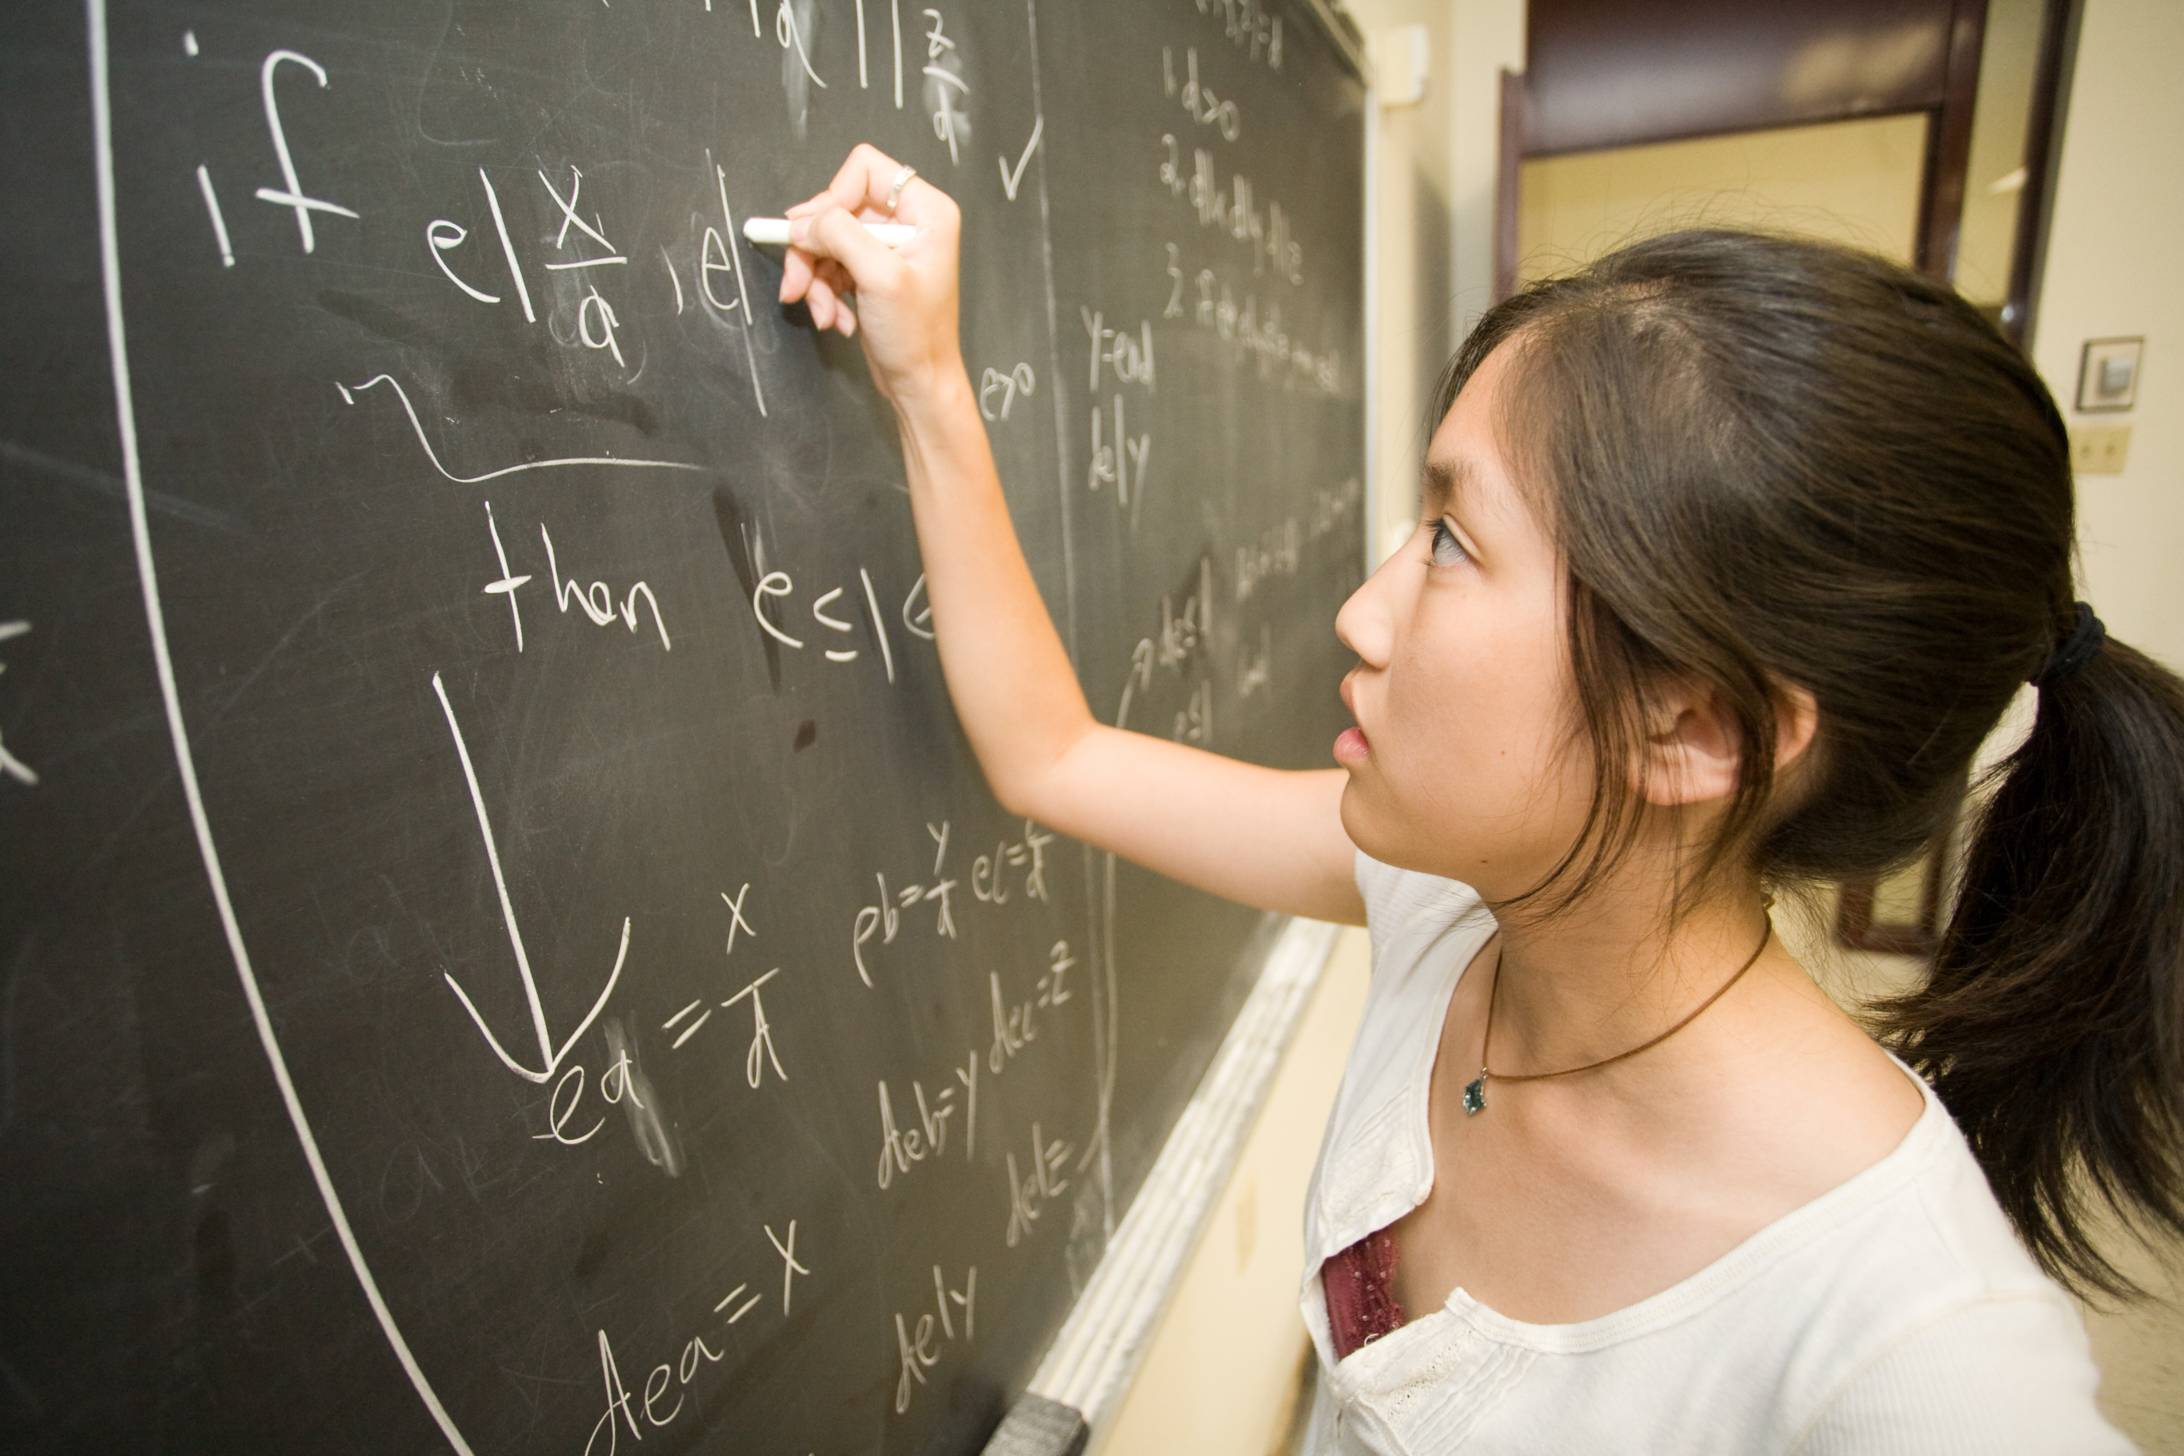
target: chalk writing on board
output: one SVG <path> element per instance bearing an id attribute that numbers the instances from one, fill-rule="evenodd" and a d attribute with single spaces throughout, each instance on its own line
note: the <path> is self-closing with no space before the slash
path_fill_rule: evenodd
<path id="1" fill-rule="evenodd" d="M 927 23 L 926 39 L 925 94 L 935 136 L 947 146 L 951 163 L 960 164 L 960 147 L 969 137 L 970 123 L 965 109 L 970 89 L 962 73 L 954 39 L 947 34 L 943 12 L 935 7 L 924 7 L 921 14 Z"/>
<path id="2" fill-rule="evenodd" d="M 571 1033 L 556 1047 L 548 1030 L 547 1019 L 510 897 L 484 802 L 468 750 L 439 672 L 430 679 L 453 739 L 486 852 L 518 974 L 521 979 L 542 1064 L 538 1069 L 526 1066 L 509 1054 L 450 970 L 442 974 L 496 1056 L 510 1070 L 529 1081 L 543 1084 L 552 1078 L 571 1047 L 591 1025 L 604 1008 L 622 972 L 630 941 L 631 919 L 625 915 L 614 963 L 596 1000 Z"/>
<path id="3" fill-rule="evenodd" d="M 1254 694 L 1270 694 L 1272 686 L 1272 641 L 1271 628 L 1262 622 L 1256 651 L 1247 649 L 1240 659 L 1234 695 L 1239 702 L 1250 699 Z"/>
<path id="4" fill-rule="evenodd" d="M 506 280 L 497 279 L 487 258 L 472 258 L 472 227 L 449 216 L 428 217 L 421 226 L 424 251 L 440 275 L 473 302 L 499 306 L 512 295 L 528 323 L 540 323 L 542 308 L 554 311 L 547 328 L 558 343 L 604 353 L 632 384 L 645 370 L 644 354 L 626 341 L 625 300 L 611 294 L 600 270 L 626 270 L 630 258 L 611 239 L 609 226 L 585 197 L 582 167 L 565 161 L 532 168 L 551 215 L 551 257 L 540 264 L 550 281 L 565 277 L 577 280 L 543 301 L 535 296 L 509 208 L 516 203 L 481 165 L 477 170 L 478 188 L 491 222 Z M 291 213 L 302 253 L 319 252 L 319 218 L 361 219 L 356 209 L 321 195 L 304 184 L 282 99 L 296 89 L 291 73 L 300 70 L 319 91 L 332 84 L 327 67 L 300 51 L 280 47 L 265 54 L 258 69 L 265 128 L 282 180 L 255 190 L 255 199 Z M 739 315 L 750 386 L 761 417 L 769 412 L 751 335 L 757 324 L 749 299 L 725 172 L 705 149 L 708 178 L 724 227 L 702 227 L 695 241 L 700 290 L 717 311 Z M 937 92 L 935 127 L 954 150 L 969 131 L 964 104 L 969 88 L 938 9 L 929 9 L 927 84 Z M 222 265 L 236 267 L 236 244 L 211 166 L 201 162 L 194 168 L 197 187 Z M 809 7 L 781 2 L 776 14 L 776 37 L 812 83 L 825 88 L 808 50 Z M 669 281 L 677 315 L 687 307 L 680 272 L 668 256 Z M 714 271 L 732 275 L 733 299 L 713 287 Z M 897 89 L 900 85 L 899 3 L 895 4 Z M 859 0 L 860 72 L 864 69 L 863 8 Z M 201 54 L 193 31 L 186 36 L 188 56 Z"/>
<path id="5" fill-rule="evenodd" d="M 303 253 L 313 253 L 316 241 L 311 215 L 316 211 L 354 220 L 360 215 L 354 210 L 304 193 L 291 150 L 277 96 L 275 78 L 282 64 L 298 65 L 310 74 L 321 90 L 328 86 L 328 73 L 312 58 L 284 48 L 267 54 L 260 67 L 261 94 L 267 128 L 273 144 L 284 183 L 281 188 L 261 187 L 254 194 L 259 200 L 293 209 Z"/>
<path id="6" fill-rule="evenodd" d="M 1140 321 L 1136 331 L 1110 324 L 1103 312 L 1088 307 L 1080 309 L 1081 322 L 1088 340 L 1088 389 L 1096 393 L 1109 376 L 1119 385 L 1138 385 L 1150 393 L 1157 384 L 1155 351 L 1150 321 Z"/>
<path id="7" fill-rule="evenodd" d="M 999 971 L 989 973 L 993 1034 L 987 1054 L 987 1071 L 998 1076 L 1038 1038 L 1037 1009 L 1035 998 L 1029 997 L 1005 1005 Z"/>
<path id="8" fill-rule="evenodd" d="M 768 414 L 751 332 L 754 322 L 743 271 L 741 254 L 742 234 L 736 225 L 728 197 L 725 169 L 715 162 L 710 148 L 705 151 L 706 163 L 715 183 L 715 190 L 724 228 L 717 231 L 709 226 L 704 230 L 700 274 L 707 301 L 724 314 L 730 310 L 730 303 L 713 294 L 710 275 L 724 266 L 719 260 L 725 255 L 725 269 L 732 274 L 737 294 L 736 304 L 754 397 L 762 418 Z"/>
<path id="9" fill-rule="evenodd" d="M 201 194 L 214 234 L 215 241 L 224 267 L 233 268 L 236 261 L 223 212 L 207 166 L 201 163 L 196 167 L 196 176 Z"/>
<path id="10" fill-rule="evenodd" d="M 1159 182 L 1175 198 L 1185 200 L 1199 226 L 1250 246 L 1254 273 L 1268 272 L 1295 286 L 1304 282 L 1304 255 L 1301 241 L 1295 237 L 1288 214 L 1277 201 L 1261 207 L 1252 178 L 1233 172 L 1224 184 L 1214 152 L 1204 147 L 1193 148 L 1187 168 L 1182 155 L 1182 145 L 1174 133 L 1165 131 L 1160 138 Z"/>
<path id="11" fill-rule="evenodd" d="M 574 607 L 595 626 L 607 627 L 619 620 L 631 635 L 638 633 L 640 617 L 646 617 L 663 651 L 673 649 L 655 593 L 645 581 L 636 581 L 616 599 L 613 588 L 601 579 L 585 584 L 574 574 L 562 576 L 558 554 L 549 527 L 541 521 L 539 529 L 553 601 L 563 617 Z M 502 596 L 508 604 L 517 652 L 522 652 L 524 643 L 523 617 L 518 596 L 520 589 L 534 580 L 533 574 L 513 572 L 489 501 L 485 503 L 489 534 L 501 575 L 480 588 L 483 594 Z"/>
<path id="12" fill-rule="evenodd" d="M 1010 1197 L 1010 1209 L 1005 1234 L 1005 1247 L 1014 1248 L 1030 1235 L 1046 1204 L 1068 1190 L 1069 1180 L 1060 1174 L 1073 1150 L 1070 1144 L 1059 1139 L 1049 1140 L 1043 1138 L 1039 1122 L 1032 1123 L 1029 1161 L 1032 1171 L 1027 1175 L 1019 1175 L 1014 1149 L 1007 1153 L 1005 1161 Z"/>
<path id="13" fill-rule="evenodd" d="M 992 855 L 980 854 L 973 859 L 971 883 L 974 897 L 983 903 L 1007 904 L 1011 897 L 1006 871 L 1011 868 L 1022 868 L 1024 872 L 1019 893 L 1032 900 L 1044 902 L 1049 899 L 1044 876 L 1044 855 L 1054 837 L 1026 818 L 1021 838 L 997 842 Z"/>
<path id="14" fill-rule="evenodd" d="M 642 1441 L 645 1432 L 638 1423 L 654 1430 L 664 1429 L 682 1412 L 686 1391 L 698 1374 L 726 1359 L 726 1348 L 715 1349 L 702 1334 L 688 1337 L 675 1364 L 663 1362 L 653 1367 L 639 1388 L 643 1399 L 633 1398 L 622 1377 L 607 1331 L 601 1327 L 597 1334 L 600 1377 L 605 1387 L 605 1406 L 583 1448 L 583 1456 L 615 1456 L 620 1430 L 626 1427 L 633 1440 Z M 724 1320 L 729 1326 L 738 1322 L 760 1298 L 754 1295 Z M 671 1388 L 675 1392 L 672 1404 L 661 1405 Z M 740 1297 L 745 1286 L 739 1286 L 729 1297 L 729 1301 Z"/>
<path id="15" fill-rule="evenodd" d="M 851 918 L 852 962 L 862 983 L 869 989 L 873 986 L 867 952 L 868 944 L 893 945 L 905 912 L 920 904 L 934 904 L 933 933 L 939 938 L 954 939 L 957 933 L 952 914 L 952 898 L 959 881 L 944 872 L 952 826 L 946 821 L 926 826 L 936 845 L 930 882 L 890 887 L 884 872 L 873 874 L 878 893 L 872 901 L 857 908 Z"/>
<path id="16" fill-rule="evenodd" d="M 784 1318 L 791 1314 L 793 1303 L 793 1279 L 798 1274 L 808 1275 L 811 1271 L 795 1258 L 797 1222 L 793 1217 L 788 1223 L 785 1240 L 775 1234 L 771 1224 L 764 1225 L 765 1233 L 783 1262 L 782 1311 Z"/>
<path id="17" fill-rule="evenodd" d="M 1005 196 L 1012 202 L 1016 199 L 1023 175 L 1032 155 L 1039 146 L 1043 132 L 1043 116 L 1035 116 L 1033 130 L 1013 169 L 1005 156 L 998 159 Z"/>
<path id="18" fill-rule="evenodd" d="M 0 775 L 26 786 L 37 786 L 39 779 L 35 771 L 21 759 L 7 749 L 4 740 L 0 740 Z M 0 643 L 25 635 L 32 630 L 32 623 L 21 620 L 0 622 Z M 6 671 L 6 663 L 0 663 L 0 674 Z"/>
<path id="19" fill-rule="evenodd" d="M 565 1147 L 577 1147 L 589 1141 L 604 1125 L 604 1117 L 596 1118 L 589 1127 L 580 1132 L 574 1130 L 586 1085 L 586 1072 L 582 1064 L 570 1064 L 556 1080 L 548 1101 L 548 1126 L 545 1132 L 531 1135 L 535 1141 L 551 1141 Z"/>
<path id="20" fill-rule="evenodd" d="M 925 826 L 936 847 L 929 879 L 915 883 L 891 883 L 884 872 L 873 873 L 876 895 L 851 915 L 851 959 L 861 982 L 870 989 L 879 948 L 894 945 L 906 915 L 920 905 L 934 905 L 932 926 L 935 937 L 955 940 L 957 933 L 952 906 L 960 881 L 946 871 L 953 826 L 946 820 Z M 979 853 L 972 858 L 971 887 L 975 902 L 996 906 L 1007 904 L 1014 897 L 1046 903 L 1050 899 L 1045 874 L 1045 854 L 1054 836 L 1027 819 L 1020 838 L 997 841 L 991 854 Z"/>
<path id="21" fill-rule="evenodd" d="M 756 932 L 744 913 L 743 907 L 751 888 L 750 882 L 745 881 L 733 897 L 725 891 L 720 891 L 720 898 L 729 910 L 730 920 L 723 952 L 727 957 L 734 954 L 738 932 L 756 938 Z"/>
<path id="22" fill-rule="evenodd" d="M 724 1007 L 732 1006 L 746 996 L 750 997 L 754 1021 L 753 1034 L 746 1055 L 745 1074 L 749 1086 L 755 1089 L 762 1084 L 765 1064 L 770 1063 L 777 1078 L 786 1083 L 787 1077 L 774 1051 L 770 1025 L 766 1017 L 760 992 L 765 983 L 780 973 L 780 967 L 775 967 L 748 984 L 744 988 L 720 1003 Z"/>
<path id="23" fill-rule="evenodd" d="M 224 267 L 232 269 L 236 261 L 223 210 L 207 166 L 201 162 L 194 171 L 201 196 L 221 259 Z M 202 52 L 194 31 L 185 30 L 183 38 L 183 50 L 186 57 L 197 58 Z"/>
<path id="24" fill-rule="evenodd" d="M 1141 515 L 1147 466 L 1153 441 L 1149 431 L 1129 432 L 1125 396 L 1119 392 L 1110 396 L 1105 409 L 1095 408 L 1088 417 L 1091 441 L 1086 473 L 1087 489 L 1096 494 L 1109 487 L 1118 511 L 1135 527 Z"/>
<path id="25" fill-rule="evenodd" d="M 848 583 L 831 586 L 802 609 L 816 626 L 842 636 L 818 639 L 825 660 L 840 664 L 855 663 L 863 654 L 863 649 L 824 644 L 850 637 L 859 625 L 841 612 L 856 612 L 860 603 L 879 649 L 878 662 L 889 684 L 897 680 L 897 665 L 887 617 L 869 570 L 857 567 L 858 596 L 839 606 L 852 590 Z M 751 594 L 751 610 L 759 628 L 771 639 L 799 652 L 809 644 L 796 633 L 810 630 L 797 622 L 793 633 L 787 604 L 798 596 L 797 581 L 788 571 L 768 566 L 763 534 L 744 533 L 744 546 L 754 565 L 755 579 Z M 923 625 L 928 616 L 921 604 L 925 592 L 922 573 L 901 601 L 900 618 L 908 631 L 930 641 L 932 632 Z"/>
<path id="26" fill-rule="evenodd" d="M 933 1266 L 934 1311 L 920 1314 L 913 1334 L 900 1312 L 894 1316 L 900 1366 L 893 1409 L 898 1416 L 909 1409 L 913 1394 L 913 1380 L 918 1387 L 926 1383 L 925 1371 L 938 1363 L 944 1354 L 958 1339 L 967 1345 L 974 1337 L 977 1267 L 970 1266 L 961 1289 L 946 1286 L 941 1267 Z M 955 1315 L 957 1310 L 961 1312 L 959 1335 Z"/>
<path id="27" fill-rule="evenodd" d="M 703 997 L 692 1000 L 660 1023 L 660 1030 L 677 1032 L 670 1049 L 678 1050 L 700 1031 L 713 1014 L 712 1009 L 706 1008 Z M 692 1013 L 697 1013 L 693 1019 Z"/>
<path id="28" fill-rule="evenodd" d="M 1057 1007 L 1073 999 L 1065 983 L 1066 973 L 1077 965 L 1066 940 L 1057 940 L 1050 948 L 1048 969 L 1038 978 L 1036 1004 L 1042 1008 Z"/>
<path id="29" fill-rule="evenodd" d="M 603 1387 L 604 1407 L 591 1428 L 583 1450 L 584 1456 L 615 1456 L 620 1435 L 625 1429 L 634 1442 L 642 1442 L 648 1431 L 665 1430 L 684 1411 L 693 1387 L 727 1359 L 728 1341 L 710 1330 L 687 1336 L 672 1360 L 663 1360 L 650 1367 L 634 1394 L 622 1375 L 611 1338 L 604 1327 L 597 1328 L 598 1377 Z M 785 1234 L 777 1234 L 771 1222 L 762 1227 L 782 1265 L 781 1312 L 785 1320 L 792 1310 L 794 1278 L 812 1273 L 797 1257 L 797 1219 L 788 1220 Z M 736 1325 L 766 1298 L 744 1282 L 739 1282 L 711 1307 L 723 1327 Z"/>
<path id="30" fill-rule="evenodd" d="M 607 626 L 619 617 L 632 635 L 638 631 L 639 599 L 647 609 L 663 650 L 671 650 L 671 644 L 656 597 L 647 583 L 639 579 L 625 591 L 618 605 L 605 581 L 595 580 L 587 586 L 581 585 L 573 574 L 565 580 L 560 573 L 552 537 L 545 524 L 541 522 L 540 533 L 547 557 L 549 576 L 560 612 L 566 616 L 573 601 L 594 625 Z"/>
<path id="31" fill-rule="evenodd" d="M 1114 386 L 1104 410 L 1096 405 L 1090 414 L 1091 445 L 1086 474 L 1087 489 L 1095 493 L 1111 487 L 1112 498 L 1134 532 L 1142 515 L 1146 472 L 1153 441 L 1149 431 L 1129 432 L 1125 391 L 1132 388 L 1150 394 L 1158 383 L 1151 322 L 1141 320 L 1135 330 L 1111 324 L 1102 310 L 1080 307 L 1080 319 L 1087 338 L 1088 388 L 1096 394 L 1108 382 Z"/>
<path id="32" fill-rule="evenodd" d="M 520 654 L 523 650 L 523 628 L 521 612 L 514 594 L 518 589 L 532 580 L 530 574 L 513 574 L 492 512 L 491 501 L 485 501 L 484 506 L 492 543 L 502 576 L 480 588 L 483 594 L 504 596 L 509 604 L 516 649 Z"/>
<path id="33" fill-rule="evenodd" d="M 826 83 L 813 68 L 803 31 L 808 22 L 800 22 L 789 0 L 778 0 L 775 17 L 776 40 L 785 52 L 791 53 L 806 79 L 824 90 Z M 805 0 L 805 12 L 809 15 L 809 0 Z"/>
<path id="34" fill-rule="evenodd" d="M 908 1174 L 914 1167 L 946 1151 L 950 1120 L 960 1108 L 956 1100 L 958 1089 L 964 1092 L 965 1131 L 964 1150 L 967 1161 L 975 1152 L 975 1116 L 979 1062 L 978 1051 L 971 1050 L 963 1067 L 950 1070 L 956 1085 L 941 1084 L 929 1097 L 922 1079 L 912 1079 L 909 1098 L 898 1116 L 894 1097 L 885 1079 L 876 1082 L 880 1131 L 880 1151 L 877 1166 L 877 1186 L 884 1191 L 894 1186 L 899 1175 Z"/>
<path id="35" fill-rule="evenodd" d="M 1219 96 L 1200 80 L 1198 49 L 1194 46 L 1186 47 L 1183 71 L 1179 78 L 1173 46 L 1162 46 L 1163 94 L 1175 100 L 1197 125 L 1215 129 L 1224 140 L 1234 142 L 1241 136 L 1241 115 L 1237 102 L 1231 98 Z"/>
<path id="36" fill-rule="evenodd" d="M 535 470 L 578 467 L 604 467 L 704 471 L 706 467 L 690 463 L 613 456 L 556 458 L 523 462 L 467 476 L 454 474 L 443 464 L 402 385 L 390 375 L 379 374 L 353 386 L 337 384 L 336 388 L 346 405 L 355 406 L 357 394 L 384 384 L 393 391 L 432 467 L 447 480 L 460 484 L 474 484 Z"/>
<path id="37" fill-rule="evenodd" d="M 1266 0 L 1191 0 L 1200 15 L 1208 17 L 1218 23 L 1225 38 L 1254 61 L 1276 71 L 1281 70 L 1283 55 L 1283 25 L 1281 17 L 1272 13 Z"/>
<path id="38" fill-rule="evenodd" d="M 1037 377 L 1029 362 L 1020 362 L 1005 372 L 989 367 L 982 370 L 979 392 L 979 402 L 982 415 L 989 421 L 1006 421 L 1015 402 L 1020 397 L 1029 398 L 1035 391 Z"/>

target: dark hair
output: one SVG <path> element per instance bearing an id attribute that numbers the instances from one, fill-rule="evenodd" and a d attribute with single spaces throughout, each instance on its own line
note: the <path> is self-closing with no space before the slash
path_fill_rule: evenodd
<path id="1" fill-rule="evenodd" d="M 1675 895 L 1673 918 L 1732 873 L 1782 888 L 1882 875 L 1913 862 L 1961 806 L 1976 751 L 2073 623 L 2073 490 L 2066 430 L 2046 387 L 2019 350 L 1949 288 L 1876 256 L 1813 240 L 1705 228 L 1651 238 L 1501 302 L 1483 317 L 1444 372 L 1432 408 L 1437 422 L 1491 351 L 1511 345 L 1499 442 L 1567 568 L 1565 610 L 1576 688 L 1571 739 L 1594 749 L 1594 796 L 1584 826 L 1556 867 L 1509 906 L 1569 905 L 1606 876 L 1634 844 L 1646 806 L 1629 781 L 1648 696 L 1672 677 L 1709 683 L 1736 723 L 1743 769 L 1714 839 Z M 2030 737 L 1987 774 L 1954 908 L 1923 988 L 1875 1008 L 1877 1028 L 1931 1083 L 1970 1141 L 2002 1206 L 2043 1268 L 2084 1291 L 2139 1293 L 2092 1239 L 2090 1200 L 2175 1234 L 2184 1223 L 2184 682 L 2141 653 L 2110 638 L 2082 671 L 2042 687 Z M 1819 721 L 1793 793 L 1773 772 L 1780 685 L 1787 682 L 1813 694 Z"/>

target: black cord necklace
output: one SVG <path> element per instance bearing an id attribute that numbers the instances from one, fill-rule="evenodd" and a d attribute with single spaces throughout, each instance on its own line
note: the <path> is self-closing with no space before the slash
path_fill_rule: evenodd
<path id="1" fill-rule="evenodd" d="M 1482 1063 L 1478 1077 L 1464 1086 L 1461 1103 L 1467 1116 L 1480 1114 L 1486 1107 L 1485 1088 L 1490 1076 L 1506 1082 L 1517 1082 L 1558 1078 L 1601 1068 L 1652 1048 L 1687 1026 L 1725 994 L 1756 962 L 1766 947 L 1772 934 L 1771 916 L 1766 916 L 1766 927 L 1758 946 L 1742 966 L 1702 1003 L 1677 1023 L 1645 1042 L 1615 1055 L 1582 1065 L 1550 1072 L 1523 1074 L 1493 1074 L 1488 1067 L 1493 1011 L 1498 995 L 1501 944 L 1497 942 L 1486 1027 L 1482 1042 Z M 1773 905 L 1773 896 L 1764 896 L 1763 913 Z"/>

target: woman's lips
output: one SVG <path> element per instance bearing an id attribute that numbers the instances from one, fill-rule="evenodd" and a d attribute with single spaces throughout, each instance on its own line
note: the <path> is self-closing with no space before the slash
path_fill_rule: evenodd
<path id="1" fill-rule="evenodd" d="M 1361 728 L 1354 726 L 1343 731 L 1334 742 L 1333 755 L 1337 762 L 1346 764 L 1361 762 L 1369 757 L 1369 744 Z M 1345 676 L 1338 687 L 1338 694 L 1345 708 L 1355 720 L 1357 714 L 1352 696 L 1354 672 Z"/>

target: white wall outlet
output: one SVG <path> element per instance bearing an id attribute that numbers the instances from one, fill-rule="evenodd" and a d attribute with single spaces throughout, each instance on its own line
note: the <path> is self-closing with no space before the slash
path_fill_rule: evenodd
<path id="1" fill-rule="evenodd" d="M 2120 475 L 2125 469 L 2131 426 L 2122 424 L 2081 425 L 2071 435 L 2072 466 L 2075 475 Z"/>

